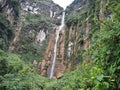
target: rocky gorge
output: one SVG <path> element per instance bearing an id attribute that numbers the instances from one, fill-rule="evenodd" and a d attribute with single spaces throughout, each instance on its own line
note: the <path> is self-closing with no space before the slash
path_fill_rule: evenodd
<path id="1" fill-rule="evenodd" d="M 120 46 L 120 33 L 119 29 L 120 25 L 119 11 L 120 7 L 120 1 L 104 0 L 74 0 L 65 10 L 57 4 L 50 0 L 0 0 L 0 82 L 0 90 L 119 90 L 120 88 L 119 70 L 120 60 L 119 52 Z"/>

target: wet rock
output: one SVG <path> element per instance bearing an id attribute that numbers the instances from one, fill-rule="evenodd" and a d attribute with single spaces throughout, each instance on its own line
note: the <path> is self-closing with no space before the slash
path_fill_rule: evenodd
<path id="1" fill-rule="evenodd" d="M 41 73 L 42 76 L 46 76 L 47 75 L 47 71 L 45 70 L 44 69 Z"/>
<path id="2" fill-rule="evenodd" d="M 43 71 L 46 65 L 46 61 L 44 59 L 41 63 L 41 67 L 40 65 L 41 69 L 41 71 Z"/>
<path id="3" fill-rule="evenodd" d="M 56 80 L 57 78 L 55 76 L 51 79 Z"/>
<path id="4" fill-rule="evenodd" d="M 63 73 L 60 72 L 56 74 L 57 79 L 62 78 L 63 77 Z"/>
<path id="5" fill-rule="evenodd" d="M 64 53 L 65 36 L 64 31 L 65 30 L 64 28 L 61 32 L 60 36 L 59 37 L 58 45 L 57 50 L 57 55 L 56 60 L 55 67 L 54 71 L 55 73 L 52 79 L 58 79 L 63 77 L 63 72 L 67 71 L 69 69 L 65 68 L 67 67 L 67 64 L 64 64 L 65 60 L 64 62 L 64 55 L 65 51 Z M 54 32 L 54 33 L 51 37 L 49 41 L 48 48 L 47 46 L 45 57 L 44 55 L 44 60 L 42 61 L 40 66 L 41 68 L 40 72 L 42 76 L 44 74 L 42 73 L 46 74 L 44 73 L 43 69 L 47 71 L 46 76 L 49 76 L 51 70 L 53 54 L 54 50 L 55 38 L 56 35 L 54 34 L 57 32 Z"/>

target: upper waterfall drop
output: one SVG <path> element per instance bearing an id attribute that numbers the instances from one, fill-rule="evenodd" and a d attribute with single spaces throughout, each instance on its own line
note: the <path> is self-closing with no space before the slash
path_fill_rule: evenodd
<path id="1" fill-rule="evenodd" d="M 65 16 L 65 12 L 64 11 L 62 15 L 61 26 L 60 27 L 63 27 L 64 25 Z M 61 30 L 62 28 L 59 29 Z"/>
<path id="2" fill-rule="evenodd" d="M 55 42 L 53 55 L 52 60 L 52 65 L 49 77 L 50 79 L 54 76 L 54 72 L 56 59 L 57 54 L 56 56 L 57 52 L 57 45 L 59 38 L 59 34 L 63 27 L 64 27 L 65 13 L 64 11 L 62 15 L 61 25 L 60 25 L 58 30 L 56 30 L 56 37 Z"/>

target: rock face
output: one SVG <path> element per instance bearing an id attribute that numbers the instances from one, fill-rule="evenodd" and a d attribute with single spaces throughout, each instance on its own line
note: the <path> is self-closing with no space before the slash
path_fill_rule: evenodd
<path id="1" fill-rule="evenodd" d="M 79 12 L 80 12 L 80 10 L 84 8 L 86 4 L 86 1 L 82 0 L 74 0 L 72 4 L 71 4 L 66 8 L 66 12 L 69 14 L 75 14 Z"/>
<path id="2" fill-rule="evenodd" d="M 8 20 L 9 20 L 11 24 L 13 24 L 19 15 L 19 1 L 18 0 L 14 1 L 10 0 L 0 0 L 0 11 L 3 11 L 1 12 L 6 14 L 4 15 L 6 15 Z M 16 7 L 15 5 L 16 3 Z M 18 11 L 17 12 L 17 10 L 18 10 Z"/>
<path id="3" fill-rule="evenodd" d="M 27 0 L 21 0 L 21 5 L 23 10 L 27 12 L 29 12 L 33 14 L 43 14 L 49 17 L 53 18 L 54 17 L 58 17 L 58 14 L 62 13 L 59 11 L 63 10 L 61 7 L 54 3 L 53 2 L 52 0 L 37 1 Z"/>
<path id="4" fill-rule="evenodd" d="M 88 49 L 89 49 L 92 43 L 92 38 L 91 33 L 92 33 L 96 32 L 91 30 L 93 30 L 92 27 L 94 26 L 92 26 L 94 19 L 92 22 L 91 17 L 91 13 L 89 12 L 93 12 L 85 9 L 88 9 L 91 2 L 87 2 L 84 0 L 74 0 L 72 4 L 71 5 L 67 7 L 66 12 L 66 25 L 63 29 L 59 35 L 59 40 L 57 48 L 57 56 L 55 66 L 54 75 L 52 79 L 58 79 L 62 77 L 63 77 L 63 73 L 67 71 L 72 70 L 78 67 L 76 66 L 82 62 L 82 60 L 85 60 L 91 63 L 91 61 L 89 58 L 89 56 L 85 56 L 83 57 L 84 52 Z M 52 58 L 54 51 L 53 52 L 55 41 L 55 35 L 54 33 L 50 39 L 47 49 L 42 62 L 40 62 L 39 66 L 38 64 L 39 70 L 38 72 L 42 75 L 46 77 L 49 77 L 50 73 L 50 71 L 52 63 Z M 100 10 L 98 10 L 99 15 L 101 15 L 97 18 L 102 21 L 105 17 L 103 12 L 101 8 Z M 102 3 L 101 2 L 100 7 L 102 7 Z M 95 21 L 94 24 L 95 25 L 96 25 Z M 94 7 L 94 4 L 93 6 L 90 7 Z M 52 17 L 52 15 L 49 16 Z"/>
<path id="5" fill-rule="evenodd" d="M 20 5 L 18 0 L 0 0 L 0 42 L 1 40 L 0 48 L 4 50 L 8 50 L 9 45 L 11 40 L 12 40 L 12 38 L 14 35 L 14 29 L 16 26 L 19 16 L 19 7 Z"/>
<path id="6" fill-rule="evenodd" d="M 81 23 L 78 22 L 76 16 L 77 14 L 79 17 L 79 13 L 84 11 L 87 4 L 88 3 L 84 3 L 84 1 L 76 0 L 67 8 L 66 13 L 67 16 L 66 25 L 62 31 L 60 32 L 58 45 L 57 48 L 57 56 L 55 66 L 54 74 L 53 79 L 61 78 L 62 77 L 64 72 L 75 69 L 77 65 L 81 63 L 82 59 L 82 58 L 79 57 L 83 54 L 84 50 L 85 51 L 90 47 L 91 39 L 90 40 L 89 35 L 91 27 L 91 23 L 89 23 L 88 18 L 89 17 L 86 17 L 85 26 L 82 26 Z M 41 75 L 48 77 L 50 75 L 50 71 L 52 63 L 53 50 L 55 42 L 55 36 L 54 33 L 50 40 L 43 60 L 42 64 L 39 65 L 39 71 Z M 70 17 L 70 19 L 69 20 L 69 16 L 74 16 L 72 17 L 74 18 Z M 71 21 L 72 20 L 74 21 Z M 87 60 L 87 57 L 86 58 Z"/>
<path id="7" fill-rule="evenodd" d="M 19 41 L 19 37 L 21 33 L 21 29 L 22 30 L 25 19 L 25 15 L 26 15 L 22 10 L 20 15 L 22 16 L 18 19 L 20 20 L 18 21 L 16 26 L 13 40 L 11 41 L 8 49 L 8 52 L 11 53 L 15 48 L 16 43 Z"/>
<path id="8" fill-rule="evenodd" d="M 63 77 L 63 72 L 67 71 L 67 67 L 65 66 L 67 66 L 64 60 L 64 52 L 65 38 L 65 29 L 63 28 L 60 33 L 59 35 L 59 39 L 57 49 L 57 56 L 55 66 L 55 68 L 54 73 L 55 71 L 53 78 L 54 79 L 60 78 Z M 51 37 L 46 51 L 43 59 L 38 66 L 39 68 L 39 72 L 42 76 L 49 77 L 51 69 L 52 61 L 53 54 L 54 52 L 54 48 L 55 40 L 56 36 L 54 32 Z M 55 31 L 57 29 L 56 27 Z"/>
<path id="9" fill-rule="evenodd" d="M 40 30 L 36 37 L 35 43 L 36 42 L 37 43 L 41 43 L 45 40 L 46 36 L 46 32 L 45 34 L 44 30 Z"/>
<path id="10" fill-rule="evenodd" d="M 12 41 L 9 48 L 9 52 L 13 52 L 17 53 L 21 55 L 23 59 L 31 61 L 38 70 L 39 74 L 46 77 L 49 77 L 52 64 L 52 60 L 54 52 L 54 47 L 56 35 L 55 33 L 57 29 L 57 27 L 60 23 L 60 21 L 62 13 L 61 13 L 63 9 L 59 6 L 53 3 L 52 0 L 42 0 L 38 1 L 28 0 L 20 0 L 22 10 L 20 10 L 24 13 L 20 15 L 24 18 L 20 18 L 19 22 L 20 21 L 17 25 L 15 36 L 13 39 L 13 43 Z M 86 23 L 84 27 L 82 28 L 81 29 L 79 23 L 75 21 L 75 23 L 76 24 L 72 25 L 74 22 L 72 22 L 69 24 L 67 24 L 69 20 L 67 21 L 66 22 L 66 26 L 62 29 L 59 35 L 59 39 L 57 49 L 57 53 L 54 74 L 53 79 L 55 79 L 63 77 L 63 73 L 72 69 L 76 68 L 76 65 L 80 63 L 80 59 L 79 57 L 81 53 L 82 55 L 82 51 L 87 50 L 90 46 L 91 40 L 90 42 L 89 35 L 91 25 L 88 20 L 88 17 L 86 17 Z M 0 3 L 0 9 L 7 15 L 10 22 L 12 24 L 14 23 L 15 19 L 14 15 L 18 14 L 14 11 L 15 7 L 15 6 L 12 7 L 8 0 L 1 0 Z M 75 0 L 67 9 L 66 12 L 68 17 L 71 15 L 77 15 L 79 12 L 84 11 L 86 4 L 84 1 Z"/>
<path id="11" fill-rule="evenodd" d="M 10 52 L 14 52 L 18 53 L 22 56 L 24 56 L 23 58 L 32 62 L 38 70 L 38 71 L 42 76 L 49 77 L 52 64 L 52 60 L 54 52 L 54 47 L 56 34 L 55 33 L 60 22 L 61 17 L 62 13 L 61 13 L 63 9 L 57 5 L 55 4 L 50 0 L 39 1 L 27 0 L 20 0 L 21 4 L 22 11 L 25 16 L 21 14 L 23 22 L 22 20 L 18 24 L 13 42 L 12 41 L 9 50 Z M 80 29 L 80 25 L 76 22 L 75 21 L 75 25 L 72 25 L 73 21 L 69 24 L 66 23 L 66 25 L 61 31 L 59 35 L 59 39 L 57 49 L 57 55 L 54 73 L 54 77 L 52 77 L 56 79 L 62 77 L 64 72 L 68 71 L 77 67 L 75 66 L 80 63 L 80 59 L 79 57 L 80 55 L 78 53 L 88 49 L 90 46 L 91 40 L 90 42 L 89 35 L 91 25 L 88 20 L 88 17 L 86 17 L 86 23 L 84 27 Z M 78 14 L 80 11 L 84 11 L 86 4 L 82 1 L 75 0 L 66 10 L 67 16 L 74 15 Z M 1 7 L 5 14 L 5 10 L 8 16 L 8 20 L 12 23 L 14 22 L 13 16 L 15 13 L 14 9 L 11 6 L 11 4 L 5 5 L 10 1 L 4 0 L 5 1 L 2 0 L 0 3 L 1 3 Z M 72 12 L 70 12 L 71 10 L 72 8 Z M 43 60 L 40 62 L 38 61 Z"/>
<path id="12" fill-rule="evenodd" d="M 91 23 L 89 21 L 89 15 L 88 17 L 86 12 L 83 12 L 86 10 L 88 3 L 86 1 L 74 0 L 72 4 L 68 7 L 67 7 L 66 11 L 68 16 L 66 24 L 67 30 L 65 31 L 70 33 L 66 34 L 67 39 L 66 37 L 66 39 L 68 43 L 67 46 L 66 50 L 67 52 L 65 53 L 69 54 L 65 56 L 67 56 L 66 59 L 74 60 L 73 61 L 73 62 L 75 65 L 80 63 L 80 55 L 90 47 L 91 41 L 90 36 L 91 30 L 90 32 L 91 28 Z M 82 14 L 84 18 L 85 17 L 85 19 L 84 19 L 85 21 L 83 21 L 83 20 L 82 17 L 79 17 L 79 13 L 82 16 Z M 74 18 L 70 21 L 69 16 L 70 18 Z M 84 22 L 85 22 L 84 25 L 83 27 L 83 23 Z M 70 17 L 71 16 L 73 17 Z M 79 18 L 76 18 L 77 17 Z"/>
<path id="13" fill-rule="evenodd" d="M 17 42 L 14 46 L 14 50 L 11 51 L 14 52 L 18 53 L 22 56 L 24 56 L 23 58 L 28 60 L 32 62 L 35 60 L 39 60 L 38 61 L 42 60 L 43 57 L 46 50 L 47 45 L 48 47 L 48 42 L 51 36 L 54 32 L 53 28 L 60 24 L 61 17 L 62 13 L 61 13 L 63 9 L 52 1 L 50 0 L 20 0 L 21 4 L 22 11 L 26 14 L 25 21 L 23 23 L 23 27 L 19 35 Z M 29 46 L 28 44 L 29 42 Z"/>

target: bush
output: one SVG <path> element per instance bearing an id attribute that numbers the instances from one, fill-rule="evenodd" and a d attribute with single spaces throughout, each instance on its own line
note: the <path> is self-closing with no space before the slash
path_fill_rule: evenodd
<path id="1" fill-rule="evenodd" d="M 36 71 L 32 65 L 25 64 L 19 57 L 20 56 L 18 56 L 14 54 L 8 54 L 1 50 L 0 51 L 0 90 L 27 90 L 25 89 L 30 90 L 43 90 L 43 89 L 45 82 L 49 81 L 48 80 L 40 76 L 36 73 Z"/>
<path id="2" fill-rule="evenodd" d="M 78 69 L 65 74 L 65 76 L 61 79 L 53 81 L 50 82 L 46 84 L 46 86 L 45 90 L 104 90 L 108 89 L 109 85 L 109 84 L 110 83 L 103 81 L 107 78 L 107 79 L 111 77 L 106 77 L 103 73 L 103 70 L 102 69 L 97 67 L 98 66 L 94 66 L 91 64 L 89 64 L 85 62 L 81 65 L 80 64 Z"/>

